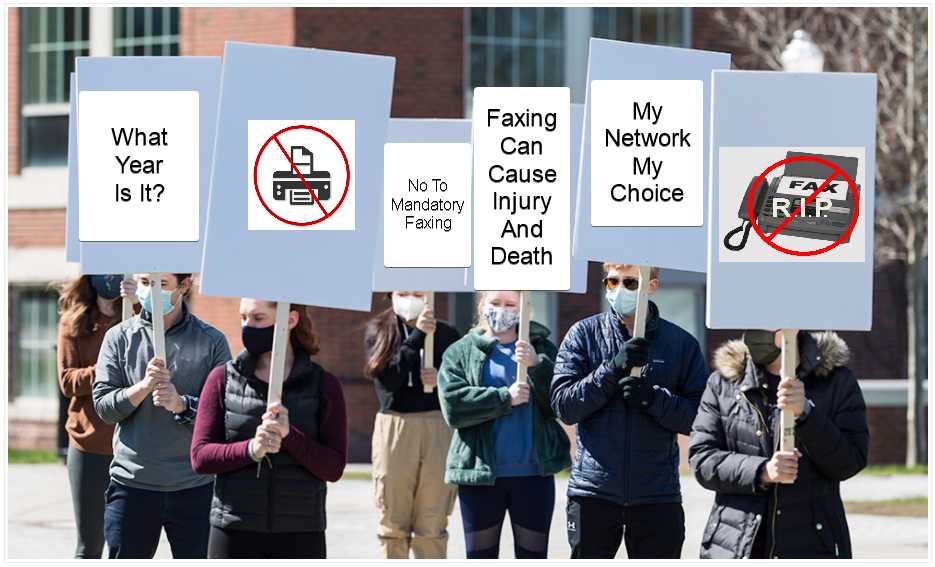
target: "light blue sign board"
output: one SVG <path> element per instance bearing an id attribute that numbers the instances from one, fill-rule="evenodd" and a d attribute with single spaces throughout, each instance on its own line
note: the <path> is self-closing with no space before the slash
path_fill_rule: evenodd
<path id="1" fill-rule="evenodd" d="M 588 64 L 584 130 L 579 172 L 576 210 L 577 214 L 572 237 L 572 251 L 574 255 L 597 261 L 649 265 L 686 271 L 705 272 L 707 226 L 675 227 L 597 227 L 591 225 L 590 140 L 590 83 L 595 80 L 701 80 L 704 84 L 704 135 L 696 142 L 705 144 L 706 157 L 710 119 L 710 77 L 713 69 L 730 69 L 730 54 L 591 38 Z M 707 186 L 708 164 L 706 159 L 704 166 L 705 182 L 698 185 L 703 188 Z M 708 200 L 704 198 L 704 219 L 708 218 Z"/>
<path id="2" fill-rule="evenodd" d="M 80 272 L 87 274 L 114 273 L 145 273 L 152 272 L 185 273 L 197 272 L 200 268 L 207 207 L 211 160 L 214 146 L 221 65 L 220 57 L 105 57 L 99 58 L 77 57 L 76 72 L 78 92 L 89 91 L 197 91 L 199 95 L 199 233 L 203 238 L 195 242 L 80 242 Z M 78 233 L 77 223 L 74 223 L 74 235 Z M 73 189 L 77 191 L 77 177 Z M 167 226 L 165 231 L 171 231 L 173 227 Z M 76 209 L 72 214 L 77 221 Z"/>
<path id="3" fill-rule="evenodd" d="M 384 266 L 383 233 L 383 214 L 378 214 L 379 228 L 374 258 L 373 292 L 387 292 L 395 290 L 426 290 L 444 292 L 469 292 L 473 289 L 465 283 L 463 278 L 464 268 L 388 268 Z M 471 121 L 464 119 L 400 119 L 390 119 L 387 134 L 386 143 L 471 143 Z M 470 224 L 473 219 L 467 218 L 460 221 Z"/>
<path id="4" fill-rule="evenodd" d="M 70 73 L 70 90 L 68 128 L 68 143 L 67 164 L 68 180 L 66 214 L 66 262 L 80 262 L 80 244 L 78 238 L 78 189 L 77 166 L 77 104 L 76 81 L 75 73 Z"/>
<path id="5" fill-rule="evenodd" d="M 382 205 L 383 150 L 390 111 L 395 63 L 395 58 L 324 50 L 227 42 L 225 46 L 218 128 L 201 274 L 201 292 L 215 296 L 249 297 L 327 307 L 369 311 L 371 306 L 374 251 Z M 356 160 L 350 175 L 356 175 L 356 231 L 291 231 L 287 230 L 247 231 L 248 156 L 247 129 L 249 120 L 294 120 L 301 124 L 308 120 L 355 120 Z"/>
<path id="6" fill-rule="evenodd" d="M 570 147 L 571 151 L 570 168 L 571 189 L 570 202 L 570 223 L 573 228 L 576 215 L 576 207 L 577 199 L 576 194 L 578 187 L 577 181 L 580 162 L 579 158 L 581 149 L 581 138 L 583 125 L 584 105 L 580 104 L 572 104 L 570 109 L 571 133 Z M 571 274 L 571 285 L 567 292 L 572 293 L 585 293 L 587 289 L 587 282 L 588 260 L 572 251 L 570 266 Z M 471 285 L 473 281 L 473 275 L 471 267 L 464 270 L 465 276 L 465 285 Z"/>
<path id="7" fill-rule="evenodd" d="M 817 73 L 811 74 L 744 71 L 714 71 L 712 84 L 713 124 L 711 151 L 710 203 L 718 203 L 719 147 L 864 147 L 866 162 L 860 210 L 866 230 L 864 262 L 721 262 L 718 255 L 722 222 L 735 226 L 739 223 L 735 211 L 723 219 L 712 213 L 709 245 L 711 253 L 707 276 L 707 327 L 718 329 L 803 329 L 870 330 L 872 316 L 873 239 L 876 114 L 876 74 Z M 758 239 L 752 231 L 749 239 Z"/>

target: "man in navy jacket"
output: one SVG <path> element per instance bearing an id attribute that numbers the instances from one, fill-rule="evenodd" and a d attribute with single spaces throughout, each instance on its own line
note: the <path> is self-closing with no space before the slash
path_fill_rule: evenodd
<path id="1" fill-rule="evenodd" d="M 639 270 L 635 265 L 605 264 L 604 288 L 611 310 L 577 322 L 567 333 L 558 352 L 550 394 L 552 408 L 563 422 L 576 425 L 577 439 L 576 457 L 568 489 L 567 528 L 573 558 L 614 558 L 623 538 L 630 558 L 679 558 L 684 538 L 684 520 L 678 472 L 679 456 L 677 433 L 689 434 L 706 384 L 707 368 L 697 340 L 684 330 L 659 316 L 657 305 L 649 303 L 645 338 L 632 338 Z M 658 288 L 658 269 L 651 269 L 650 294 Z M 633 367 L 641 368 L 640 377 L 629 376 Z"/>

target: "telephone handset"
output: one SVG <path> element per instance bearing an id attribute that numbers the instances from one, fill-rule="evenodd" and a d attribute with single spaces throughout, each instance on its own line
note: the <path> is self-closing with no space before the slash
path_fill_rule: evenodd
<path id="1" fill-rule="evenodd" d="M 750 193 L 758 177 L 753 177 L 750 182 L 739 207 L 738 216 L 742 221 L 740 226 L 733 229 L 726 234 L 724 238 L 724 244 L 726 248 L 732 251 L 739 251 L 745 247 L 752 225 L 748 212 L 748 202 Z M 764 176 L 756 193 L 754 205 L 754 212 L 758 215 L 766 201 L 769 191 L 769 185 Z M 741 241 L 736 245 L 731 244 L 730 240 L 733 236 L 742 231 Z"/>

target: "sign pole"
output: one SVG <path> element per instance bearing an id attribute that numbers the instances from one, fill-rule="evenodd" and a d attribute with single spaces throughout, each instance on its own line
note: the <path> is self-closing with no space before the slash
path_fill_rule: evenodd
<path id="1" fill-rule="evenodd" d="M 631 334 L 632 337 L 644 337 L 645 333 L 648 305 L 649 286 L 651 275 L 651 267 L 639 265 L 639 281 L 637 293 L 637 304 L 634 317 L 634 325 Z M 640 376 L 642 367 L 632 367 L 630 373 L 631 376 Z"/>
<path id="2" fill-rule="evenodd" d="M 422 363 L 422 368 L 434 368 L 434 332 L 426 333 L 424 341 Z M 426 305 L 434 311 L 434 292 L 429 291 L 425 293 L 425 299 Z M 435 388 L 423 384 L 423 389 L 424 393 L 429 394 L 433 392 Z"/>
<path id="3" fill-rule="evenodd" d="M 780 371 L 781 379 L 792 378 L 793 380 L 796 376 L 797 342 L 797 331 L 793 329 L 782 329 L 781 369 Z M 785 408 L 781 413 L 781 427 L 780 450 L 785 451 L 795 451 L 795 419 L 792 412 Z"/>
<path id="4" fill-rule="evenodd" d="M 152 312 L 153 342 L 156 357 L 160 358 L 168 367 L 168 361 L 166 360 L 165 337 L 165 324 L 161 298 L 162 294 L 160 273 L 150 273 L 150 284 L 152 288 L 151 300 Z"/>
<path id="5" fill-rule="evenodd" d="M 276 311 L 274 327 L 273 345 L 271 355 L 268 395 L 268 406 L 281 400 L 285 369 L 286 348 L 289 335 L 288 321 L 290 302 L 278 301 L 276 305 Z"/>
<path id="6" fill-rule="evenodd" d="M 122 321 L 125 321 L 130 318 L 134 315 L 134 305 L 132 301 L 129 297 L 123 297 L 122 300 Z M 123 277 L 124 281 L 129 281 L 133 279 L 133 273 L 126 273 Z"/>
<path id="7" fill-rule="evenodd" d="M 531 312 L 531 294 L 527 291 L 520 291 L 519 327 L 518 330 L 518 339 L 528 343 L 529 341 L 529 328 Z M 527 383 L 527 376 L 528 368 L 521 360 L 517 360 L 517 374 L 516 381 L 519 383 Z"/>

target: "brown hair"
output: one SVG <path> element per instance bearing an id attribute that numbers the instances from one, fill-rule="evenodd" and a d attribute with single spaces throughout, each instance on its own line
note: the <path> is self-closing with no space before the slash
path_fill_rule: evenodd
<path id="1" fill-rule="evenodd" d="M 320 349 L 319 338 L 315 331 L 309 312 L 308 306 L 297 304 L 290 304 L 290 311 L 296 311 L 299 317 L 297 325 L 289 333 L 290 338 L 293 348 L 301 349 L 310 355 L 314 355 L 318 353 Z"/>
<path id="2" fill-rule="evenodd" d="M 367 324 L 373 329 L 374 342 L 371 348 L 371 353 L 363 368 L 364 375 L 370 378 L 376 378 L 386 367 L 396 351 L 401 347 L 402 339 L 396 314 L 390 306 Z"/>
<path id="3" fill-rule="evenodd" d="M 626 269 L 638 265 L 630 264 L 615 263 L 609 262 L 603 262 L 603 270 L 606 275 L 610 270 L 618 269 Z M 655 266 L 650 266 L 650 279 L 658 279 L 659 275 L 659 268 Z"/>
<path id="4" fill-rule="evenodd" d="M 97 302 L 97 294 L 90 282 L 90 276 L 83 275 L 79 277 L 63 283 L 58 286 L 59 294 L 58 304 L 60 317 L 60 326 L 68 336 L 76 338 L 89 335 L 97 329 L 95 321 L 99 313 Z"/>

